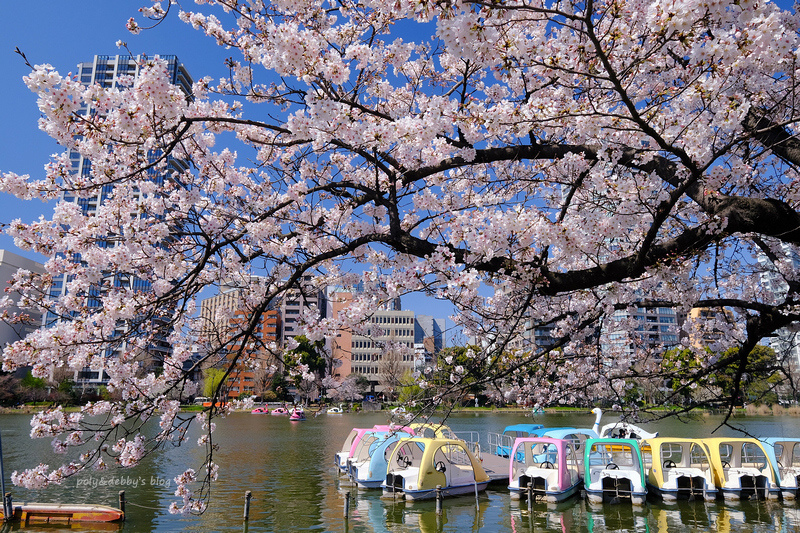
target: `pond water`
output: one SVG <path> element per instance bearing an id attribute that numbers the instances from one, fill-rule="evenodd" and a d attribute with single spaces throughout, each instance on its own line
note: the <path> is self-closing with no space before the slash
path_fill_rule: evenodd
<path id="1" fill-rule="evenodd" d="M 520 532 L 543 531 L 581 532 L 624 531 L 682 531 L 779 532 L 800 530 L 800 504 L 793 502 L 758 501 L 737 503 L 711 502 L 650 503 L 638 509 L 623 504 L 591 505 L 577 498 L 558 505 L 511 500 L 504 484 L 496 484 L 480 495 L 444 499 L 442 515 L 437 515 L 434 501 L 408 503 L 382 500 L 379 491 L 357 489 L 339 478 L 332 459 L 353 427 L 367 427 L 388 421 L 385 413 L 325 415 L 297 423 L 282 417 L 242 413 L 217 421 L 216 440 L 220 447 L 213 458 L 220 466 L 220 480 L 215 484 L 209 509 L 201 516 L 170 515 L 166 509 L 175 500 L 173 478 L 187 468 L 198 468 L 204 450 L 194 446 L 175 448 L 150 456 L 136 468 L 82 473 L 60 486 L 36 492 L 9 485 L 10 472 L 43 463 L 60 464 L 62 457 L 53 455 L 49 439 L 29 440 L 29 416 L 0 415 L 6 474 L 6 490 L 11 492 L 15 501 L 90 503 L 118 506 L 118 492 L 124 489 L 127 502 L 126 521 L 121 525 L 73 527 L 68 531 L 141 531 L 360 532 Z M 479 431 L 485 448 L 487 432 L 500 432 L 509 424 L 535 422 L 551 427 L 564 426 L 591 427 L 595 416 L 589 414 L 539 415 L 534 420 L 519 413 L 454 414 L 448 422 L 453 431 Z M 748 431 L 759 436 L 800 436 L 800 417 L 744 417 L 736 420 Z M 644 428 L 659 431 L 662 436 L 707 436 L 718 427 L 721 417 L 710 416 L 687 422 L 668 420 Z M 246 490 L 252 493 L 249 522 L 242 520 Z M 25 529 L 54 533 L 67 529 L 50 526 Z M 730 428 L 721 428 L 714 435 L 734 435 Z M 350 496 L 349 517 L 344 518 L 345 498 Z M 19 525 L 6 525 L 1 531 L 19 531 Z M 601 423 L 613 421 L 610 414 Z"/>

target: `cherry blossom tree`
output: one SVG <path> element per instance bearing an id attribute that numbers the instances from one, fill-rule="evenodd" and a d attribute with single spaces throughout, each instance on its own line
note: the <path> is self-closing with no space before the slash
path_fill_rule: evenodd
<path id="1" fill-rule="evenodd" d="M 353 401 L 363 399 L 363 395 L 358 386 L 357 378 L 351 375 L 339 380 L 330 376 L 323 377 L 322 384 L 326 391 L 328 397 L 334 401 Z"/>
<path id="2" fill-rule="evenodd" d="M 11 222 L 7 228 L 19 246 L 51 257 L 44 274 L 19 273 L 13 288 L 25 294 L 25 303 L 65 318 L 58 325 L 35 332 L 4 351 L 4 370 L 31 365 L 40 377 L 54 368 L 90 366 L 109 346 L 123 346 L 120 356 L 107 363 L 110 385 L 122 400 L 88 405 L 81 414 L 57 410 L 36 416 L 33 434 L 53 437 L 56 450 L 83 445 L 87 450 L 80 461 L 52 470 L 37 468 L 14 477 L 28 486 L 55 482 L 88 465 L 133 464 L 154 447 L 183 439 L 189 419 L 180 414 L 171 392 L 185 389 L 192 344 L 215 346 L 211 351 L 247 343 L 263 313 L 309 274 L 317 285 L 367 287 L 343 313 L 321 320 L 312 311 L 302 317 L 303 334 L 314 343 L 346 328 L 358 333 L 378 305 L 405 294 L 421 293 L 453 303 L 455 324 L 483 347 L 472 353 L 479 380 L 465 367 L 466 384 L 454 374 L 449 393 L 478 385 L 538 405 L 623 399 L 636 379 L 664 380 L 660 360 L 665 348 L 650 345 L 628 317 L 634 309 L 670 306 L 687 315 L 691 307 L 726 308 L 735 319 L 717 326 L 712 355 L 694 341 L 703 325 L 689 319 L 678 334 L 699 363 L 680 374 L 687 387 L 723 369 L 732 369 L 733 383 L 748 371 L 748 355 L 759 342 L 798 323 L 798 271 L 790 266 L 800 240 L 800 145 L 796 139 L 799 17 L 764 0 L 207 0 L 195 12 L 155 2 L 127 25 L 134 31 L 174 15 L 233 51 L 225 80 L 200 79 L 190 99 L 168 83 L 160 61 L 149 61 L 128 88 L 86 87 L 47 64 L 33 67 L 25 81 L 39 96 L 41 130 L 93 162 L 88 177 L 71 174 L 67 157 L 54 157 L 42 178 L 3 173 L 0 190 L 30 200 L 97 196 L 102 187 L 112 190 L 108 200 L 88 216 L 73 201 L 59 200 L 50 219 Z M 205 288 L 233 282 L 244 288 L 239 310 L 247 318 L 221 347 L 206 339 L 197 318 L 198 296 Z M 173 511 L 202 511 L 207 484 L 194 492 L 190 484 L 217 473 L 209 450 L 209 462 L 183 476 Z M 139 355 L 165 333 L 173 348 L 160 374 L 139 375 Z M 153 441 L 122 430 L 159 416 L 161 432 Z M 136 291 L 114 285 L 112 272 L 148 280 L 152 290 Z M 188 163 L 185 170 L 158 184 L 151 172 L 165 172 L 170 156 Z M 550 326 L 555 342 L 543 348 L 529 341 L 533 326 Z M 47 287 L 57 276 L 66 275 L 69 294 L 49 301 Z M 212 417 L 220 413 L 210 407 L 200 422 L 208 429 L 199 443 L 211 450 Z M 769 273 L 780 278 L 780 292 L 766 290 L 762 276 Z M 87 415 L 104 415 L 104 422 L 90 428 Z M 709 400 L 724 405 L 740 391 Z"/>

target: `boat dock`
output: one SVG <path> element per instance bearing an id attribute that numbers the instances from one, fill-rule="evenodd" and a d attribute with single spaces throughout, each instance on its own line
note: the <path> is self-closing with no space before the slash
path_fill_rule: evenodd
<path id="1" fill-rule="evenodd" d="M 481 451 L 478 457 L 485 471 L 490 478 L 490 482 L 494 482 L 503 480 L 508 481 L 509 473 L 509 466 L 510 460 L 508 457 L 504 457 L 492 454 L 488 452 Z"/>

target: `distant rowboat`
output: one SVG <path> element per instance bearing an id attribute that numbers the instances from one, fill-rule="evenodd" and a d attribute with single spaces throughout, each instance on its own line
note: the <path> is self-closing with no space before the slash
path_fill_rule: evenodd
<path id="1" fill-rule="evenodd" d="M 20 503 L 13 505 L 14 514 L 11 520 L 19 521 L 23 524 L 69 524 L 75 522 L 116 522 L 124 519 L 124 511 L 104 505 L 84 504 L 32 503 Z M 4 516 L 0 510 L 0 516 Z"/>

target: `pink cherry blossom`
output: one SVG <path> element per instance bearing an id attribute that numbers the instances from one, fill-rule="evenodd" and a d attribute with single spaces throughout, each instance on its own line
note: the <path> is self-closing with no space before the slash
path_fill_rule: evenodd
<path id="1" fill-rule="evenodd" d="M 198 352 L 202 362 L 245 363 L 233 347 L 260 344 L 255 329 L 264 311 L 275 307 L 309 275 L 316 290 L 335 285 L 354 293 L 349 306 L 325 316 L 310 306 L 299 316 L 298 329 L 311 341 L 332 342 L 341 331 L 373 336 L 385 332 L 368 320 L 375 310 L 414 292 L 451 303 L 451 321 L 471 347 L 459 358 L 442 358 L 425 369 L 417 405 L 433 407 L 480 386 L 488 397 L 529 405 L 585 404 L 600 399 L 634 412 L 645 389 L 664 395 L 652 403 L 676 403 L 681 396 L 663 385 L 703 390 L 708 377 L 721 370 L 749 371 L 738 355 L 798 324 L 800 162 L 794 141 L 800 112 L 791 96 L 797 93 L 798 15 L 767 1 L 605 0 L 595 3 L 370 1 L 338 4 L 335 12 L 314 0 L 208 0 L 195 10 L 170 2 L 152 2 L 126 24 L 132 33 L 172 15 L 232 52 L 221 81 L 201 73 L 190 98 L 171 83 L 162 59 L 143 59 L 136 74 L 111 87 L 85 85 L 50 65 L 36 65 L 23 81 L 37 95 L 41 130 L 93 165 L 88 173 L 74 174 L 68 153 L 55 155 L 40 176 L 0 175 L 0 190 L 23 200 L 55 201 L 52 215 L 35 221 L 14 220 L 4 229 L 21 248 L 49 256 L 43 276 L 20 272 L 8 287 L 29 307 L 63 319 L 4 348 L 4 371 L 30 366 L 37 377 L 103 365 L 116 400 L 85 405 L 78 414 L 51 409 L 33 416 L 31 436 L 52 439 L 54 452 L 79 450 L 82 461 L 51 470 L 45 463 L 12 476 L 13 482 L 41 488 L 84 468 L 129 467 L 163 444 L 185 440 L 190 421 L 203 429 L 197 444 L 212 451 L 215 419 L 248 404 L 216 406 L 195 417 L 179 412 L 180 401 L 198 392 L 184 370 Z M 202 512 L 207 502 L 198 484 L 214 481 L 218 468 L 209 459 L 180 476 L 171 512 Z M 242 289 L 238 307 L 218 313 L 212 325 L 199 316 L 200 298 L 230 283 Z M 322 385 L 343 398 L 354 395 L 352 384 L 298 365 L 288 371 L 310 387 Z M 644 311 L 662 308 L 682 318 L 695 308 L 727 310 L 716 319 L 647 324 Z M 686 375 L 676 376 L 662 363 L 668 344 L 683 342 L 693 359 L 679 362 Z M 156 372 L 145 371 L 141 356 L 165 340 L 171 346 Z M 299 346 L 292 340 L 262 344 L 277 359 Z M 697 400 L 708 405 L 730 405 L 735 396 L 716 392 Z M 791 352 L 777 353 L 776 379 L 786 380 Z M 155 417 L 158 435 L 144 438 L 136 428 Z M 54 283 L 66 284 L 64 296 L 47 297 Z M 3 318 L 23 321 L 25 313 L 8 309 Z M 86 212 L 75 199 L 94 205 Z"/>

